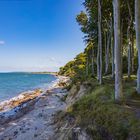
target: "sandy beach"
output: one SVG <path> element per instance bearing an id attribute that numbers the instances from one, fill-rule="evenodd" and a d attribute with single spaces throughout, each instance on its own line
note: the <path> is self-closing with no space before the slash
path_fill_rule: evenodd
<path id="1" fill-rule="evenodd" d="M 34 140 L 49 140 L 49 138 L 55 134 L 53 122 L 53 117 L 57 111 L 59 111 L 65 109 L 66 104 L 62 100 L 61 98 L 67 94 L 67 92 L 63 87 L 64 83 L 68 82 L 68 78 L 60 76 L 58 76 L 58 78 L 56 82 L 48 89 L 43 91 L 39 89 L 34 91 L 30 91 L 30 93 L 25 92 L 16 97 L 4 102 L 0 103 L 0 140 Z"/>

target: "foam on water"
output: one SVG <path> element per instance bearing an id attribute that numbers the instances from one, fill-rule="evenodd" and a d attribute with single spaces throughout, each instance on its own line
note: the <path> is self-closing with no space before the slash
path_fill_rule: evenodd
<path id="1" fill-rule="evenodd" d="M 53 85 L 56 82 L 57 78 L 55 76 L 47 74 L 39 74 L 23 73 L 0 73 L 0 102 L 5 100 L 9 100 L 9 99 L 14 97 L 25 91 L 32 90 L 39 88 L 46 89 Z"/>

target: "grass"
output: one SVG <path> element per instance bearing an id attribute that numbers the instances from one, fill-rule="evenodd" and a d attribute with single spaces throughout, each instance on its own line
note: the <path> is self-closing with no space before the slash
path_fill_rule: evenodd
<path id="1" fill-rule="evenodd" d="M 135 116 L 134 112 L 129 109 L 127 109 L 125 104 L 120 105 L 115 103 L 114 100 L 114 86 L 112 82 L 108 79 L 106 83 L 104 81 L 104 85 L 100 86 L 96 83 L 92 90 L 75 103 L 74 105 L 69 108 L 68 107 L 67 114 L 68 114 L 76 119 L 76 124 L 81 127 L 85 129 L 86 129 L 87 132 L 92 138 L 97 140 L 106 139 L 122 140 L 129 139 L 140 139 L 140 119 Z M 133 80 L 128 81 L 127 78 L 123 79 L 128 82 L 125 82 L 124 88 L 124 92 L 126 99 L 132 98 L 133 95 L 134 97 L 135 91 L 134 85 L 135 87 L 135 85 Z M 88 81 L 92 86 L 94 81 L 90 80 L 91 81 Z M 139 96 L 135 96 L 136 99 L 139 99 Z M 140 105 L 140 102 L 136 103 Z"/>

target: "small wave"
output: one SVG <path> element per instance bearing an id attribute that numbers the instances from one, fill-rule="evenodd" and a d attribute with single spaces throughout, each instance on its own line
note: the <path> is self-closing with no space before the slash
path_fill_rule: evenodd
<path id="1" fill-rule="evenodd" d="M 8 106 L 10 102 L 11 102 L 23 99 L 24 97 L 25 99 L 25 95 L 30 94 L 31 94 L 35 91 L 39 89 L 42 89 L 40 90 L 44 92 L 43 93 L 48 90 L 52 89 L 52 88 L 56 87 L 57 83 L 58 85 L 59 79 L 58 77 L 57 79 L 51 82 L 52 83 L 47 83 L 47 84 L 43 86 L 45 87 L 40 88 L 36 88 L 32 90 L 29 90 L 22 92 L 16 96 L 6 100 L 0 101 L 0 110 L 3 109 L 4 111 L 9 109 L 9 106 Z"/>

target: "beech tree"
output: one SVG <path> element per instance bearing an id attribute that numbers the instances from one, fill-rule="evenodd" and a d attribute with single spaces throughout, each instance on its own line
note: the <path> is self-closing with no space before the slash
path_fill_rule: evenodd
<path id="1" fill-rule="evenodd" d="M 102 22 L 101 24 L 102 20 L 100 19 L 102 19 L 101 8 L 101 0 L 98 0 L 98 47 L 99 59 L 98 57 L 99 61 L 99 83 L 102 84 L 102 28 L 101 30 L 102 27 L 101 26 Z"/>
<path id="2" fill-rule="evenodd" d="M 122 64 L 121 59 L 122 56 L 121 51 L 121 36 L 120 29 L 121 31 L 120 18 L 120 0 L 115 0 L 113 1 L 114 15 L 114 42 L 115 46 L 114 44 L 115 48 L 115 99 L 117 100 L 121 100 L 123 96 L 122 91 L 122 66 L 121 62 Z"/>
<path id="3" fill-rule="evenodd" d="M 140 95 L 140 0 L 135 0 L 135 15 L 136 29 L 136 44 L 138 51 L 138 64 L 137 79 L 137 91 Z"/>
<path id="4" fill-rule="evenodd" d="M 140 5 L 138 0 L 136 2 L 127 0 L 108 0 L 104 1 L 100 0 L 85 0 L 83 4 L 85 8 L 84 13 L 83 11 L 78 15 L 76 19 L 80 26 L 81 31 L 84 33 L 84 40 L 86 48 L 83 52 L 86 58 L 84 74 L 85 72 L 86 78 L 91 76 L 98 79 L 99 84 L 102 84 L 104 79 L 103 76 L 111 76 L 113 81 L 115 77 L 115 99 L 121 101 L 123 97 L 123 93 L 122 90 L 123 86 L 122 84 L 123 74 L 127 74 L 130 79 L 132 72 L 134 75 L 138 65 L 136 58 L 137 58 L 137 50 L 134 48 L 135 44 L 135 37 L 138 51 L 139 56 L 138 56 L 140 64 L 140 37 L 139 24 L 140 20 L 139 13 L 140 9 L 139 5 Z M 137 80 L 137 90 L 140 94 L 140 65 L 138 69 Z M 136 19 L 136 37 L 135 33 L 134 18 Z M 136 6 L 134 7 L 134 3 Z"/>

